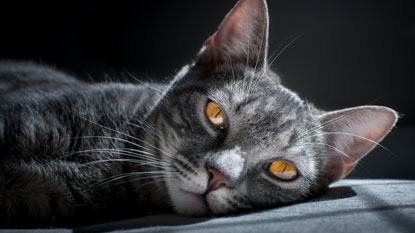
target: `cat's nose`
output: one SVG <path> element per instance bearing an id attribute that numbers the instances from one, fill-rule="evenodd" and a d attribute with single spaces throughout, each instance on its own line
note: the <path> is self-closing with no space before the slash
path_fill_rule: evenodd
<path id="1" fill-rule="evenodd" d="M 209 191 L 212 191 L 217 189 L 223 186 L 228 187 L 230 187 L 230 183 L 227 177 L 218 170 L 214 168 L 208 168 L 209 175 L 210 175 L 208 183 L 208 187 Z"/>

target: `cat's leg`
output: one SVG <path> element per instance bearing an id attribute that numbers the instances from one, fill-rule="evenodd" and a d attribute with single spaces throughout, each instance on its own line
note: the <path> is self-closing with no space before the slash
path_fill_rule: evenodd
<path id="1" fill-rule="evenodd" d="M 74 214 L 75 208 L 75 202 L 72 196 L 70 189 L 65 182 L 67 174 L 58 163 L 43 163 L 32 161 L 31 162 L 5 163 L 0 166 L 0 225 L 9 225 L 20 226 L 52 223 L 69 217 Z"/>

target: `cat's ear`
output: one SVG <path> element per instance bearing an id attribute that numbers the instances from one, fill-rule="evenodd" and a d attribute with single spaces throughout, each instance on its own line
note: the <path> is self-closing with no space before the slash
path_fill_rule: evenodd
<path id="1" fill-rule="evenodd" d="M 232 65 L 239 63 L 249 66 L 253 68 L 261 69 L 266 66 L 267 57 L 268 35 L 268 14 L 267 5 L 265 0 L 240 0 L 228 14 L 220 26 L 217 32 L 206 41 L 198 57 L 197 64 L 207 69 L 211 69 L 219 65 L 225 64 Z"/>
<path id="2" fill-rule="evenodd" d="M 330 183 L 347 175 L 352 171 L 357 164 L 359 160 L 372 150 L 390 131 L 397 121 L 398 117 L 397 113 L 393 110 L 387 107 L 371 106 L 363 106 L 326 113 L 320 116 L 320 121 L 323 127 L 323 135 L 325 136 L 327 145 L 326 146 L 329 152 L 327 165 L 325 169 L 325 176 Z"/>

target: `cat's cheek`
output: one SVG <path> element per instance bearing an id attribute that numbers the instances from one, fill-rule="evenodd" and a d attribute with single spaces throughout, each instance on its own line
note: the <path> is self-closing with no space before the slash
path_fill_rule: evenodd
<path id="1" fill-rule="evenodd" d="M 170 197 L 176 211 L 181 214 L 188 216 L 205 216 L 209 214 L 209 212 L 204 200 L 202 196 L 190 193 L 187 192 L 179 189 L 174 189 L 176 190 L 170 190 Z"/>

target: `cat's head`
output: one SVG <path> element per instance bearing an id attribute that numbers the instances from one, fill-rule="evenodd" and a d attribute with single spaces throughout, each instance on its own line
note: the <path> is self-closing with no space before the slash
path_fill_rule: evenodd
<path id="1" fill-rule="evenodd" d="M 321 111 L 303 101 L 295 93 L 281 85 L 278 76 L 270 70 L 267 63 L 268 21 L 267 6 L 265 0 L 240 0 L 227 16 L 216 33 L 206 41 L 194 64 L 184 69 L 178 76 L 178 80 L 161 105 L 157 128 L 162 132 L 164 139 L 160 143 L 161 150 L 165 152 L 165 160 L 170 162 L 169 175 L 166 182 L 172 205 L 180 213 L 188 215 L 203 215 L 211 213 L 215 215 L 234 213 L 242 210 L 276 206 L 303 200 L 322 192 L 328 184 L 347 175 L 356 165 L 359 160 L 375 147 L 378 142 L 384 138 L 397 121 L 397 114 L 389 108 L 374 106 L 365 106 L 330 112 Z"/>

